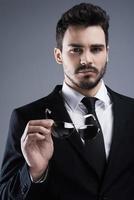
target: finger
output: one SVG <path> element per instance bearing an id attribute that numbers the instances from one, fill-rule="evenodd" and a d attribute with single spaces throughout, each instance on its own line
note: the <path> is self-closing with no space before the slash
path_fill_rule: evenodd
<path id="1" fill-rule="evenodd" d="M 45 120 L 32 120 L 27 123 L 26 127 L 22 136 L 21 140 L 24 141 L 28 133 L 29 134 L 32 132 L 36 132 L 44 134 L 42 135 L 51 134 L 50 131 L 50 130 L 52 127 L 54 123 L 54 121 L 49 119 Z M 35 130 L 34 128 L 35 125 Z"/>
<path id="2" fill-rule="evenodd" d="M 46 128 L 49 128 L 53 126 L 54 122 L 52 119 L 42 119 L 40 120 L 33 120 L 29 121 L 29 125 L 34 126 L 42 126 Z"/>
<path id="3" fill-rule="evenodd" d="M 30 126 L 27 128 L 26 129 L 23 136 L 22 136 L 21 140 L 24 141 L 25 141 L 28 135 L 32 135 L 35 134 L 36 136 L 36 134 L 45 136 L 46 139 L 46 137 L 49 138 L 50 138 L 51 134 L 51 130 L 49 129 L 47 129 L 43 127 L 34 126 Z M 49 134 L 49 137 L 48 136 Z"/>
<path id="4" fill-rule="evenodd" d="M 51 129 L 46 128 L 42 126 L 29 126 L 28 129 L 27 134 L 34 133 L 38 132 L 39 133 L 43 135 L 46 135 L 51 134 Z"/>
<path id="5" fill-rule="evenodd" d="M 23 134 L 21 138 L 21 141 L 24 141 L 27 135 L 28 130 L 29 126 L 29 121 L 26 126 Z"/>
<path id="6" fill-rule="evenodd" d="M 22 149 L 28 147 L 29 149 L 30 145 L 32 145 L 36 143 L 38 142 L 36 141 L 42 141 L 46 139 L 46 137 L 45 136 L 38 133 L 32 133 L 28 135 L 27 135 L 25 139 L 26 140 L 21 141 L 21 145 Z"/>
<path id="7" fill-rule="evenodd" d="M 44 140 L 48 142 L 50 142 L 52 140 L 51 133 L 51 132 L 48 134 L 44 134 L 46 135 L 36 132 L 32 133 L 34 132 L 32 132 L 28 134 L 27 135 L 23 141 L 24 143 L 28 140 L 31 141 L 29 140 L 35 141 L 40 140 Z"/>
<path id="8" fill-rule="evenodd" d="M 32 141 L 43 140 L 46 138 L 45 136 L 39 133 L 32 133 L 26 136 L 26 140 L 24 141 L 29 141 L 31 144 Z"/>

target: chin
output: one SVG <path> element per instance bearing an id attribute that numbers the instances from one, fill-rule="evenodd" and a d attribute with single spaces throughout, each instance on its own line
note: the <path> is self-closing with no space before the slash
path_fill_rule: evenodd
<path id="1" fill-rule="evenodd" d="M 95 80 L 85 81 L 81 81 L 79 84 L 79 88 L 88 90 L 91 89 L 95 88 L 100 82 L 100 78 L 99 80 Z"/>

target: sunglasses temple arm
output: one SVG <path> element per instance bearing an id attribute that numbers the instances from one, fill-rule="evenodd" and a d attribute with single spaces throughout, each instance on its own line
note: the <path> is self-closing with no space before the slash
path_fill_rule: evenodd
<path id="1" fill-rule="evenodd" d="M 49 119 L 49 117 L 52 111 L 50 109 L 46 108 L 45 111 L 45 119 Z"/>

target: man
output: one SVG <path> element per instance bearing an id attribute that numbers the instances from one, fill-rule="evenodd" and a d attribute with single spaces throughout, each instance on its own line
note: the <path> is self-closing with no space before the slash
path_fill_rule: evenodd
<path id="1" fill-rule="evenodd" d="M 105 73 L 108 60 L 108 39 L 109 17 L 103 9 L 97 6 L 90 4 L 83 3 L 75 6 L 63 14 L 57 25 L 56 34 L 57 46 L 54 51 L 55 58 L 58 63 L 63 65 L 64 73 L 64 81 L 63 86 L 57 86 L 51 94 L 44 98 L 15 110 L 12 115 L 11 119 L 7 144 L 1 171 L 0 190 L 0 196 L 2 200 L 19 200 L 23 199 L 28 200 L 44 199 L 51 200 L 109 200 L 123 200 L 134 199 L 134 129 L 133 125 L 134 107 L 134 100 L 114 92 L 110 88 L 106 87 L 102 78 Z M 100 133 L 93 138 L 87 141 L 76 131 L 67 137 L 62 139 L 53 136 L 53 128 L 55 121 L 72 122 L 76 127 L 81 121 L 80 119 L 87 114 L 87 108 L 83 100 L 85 96 L 91 99 L 96 98 L 95 106 L 96 120 L 100 124 L 99 129 Z M 93 156 L 86 148 L 93 144 L 101 135 L 102 141 L 100 150 L 96 153 L 94 150 Z M 103 170 L 100 171 L 101 160 L 104 155 Z M 50 119 L 45 119 L 46 110 Z M 98 150 L 100 143 L 95 149 Z M 99 153 L 105 148 L 102 154 Z"/>

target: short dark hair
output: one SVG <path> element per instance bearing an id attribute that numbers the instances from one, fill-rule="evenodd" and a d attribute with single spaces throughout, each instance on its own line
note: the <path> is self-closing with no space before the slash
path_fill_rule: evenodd
<path id="1" fill-rule="evenodd" d="M 104 11 L 101 7 L 88 3 L 81 3 L 77 5 L 76 5 L 64 13 L 61 17 L 57 24 L 56 29 L 56 36 L 57 48 L 61 49 L 62 51 L 62 43 L 64 35 L 69 26 L 83 26 L 85 27 L 97 25 L 97 26 L 101 26 L 105 34 L 106 46 L 108 45 L 108 35 L 109 21 L 109 17 L 105 10 Z"/>

